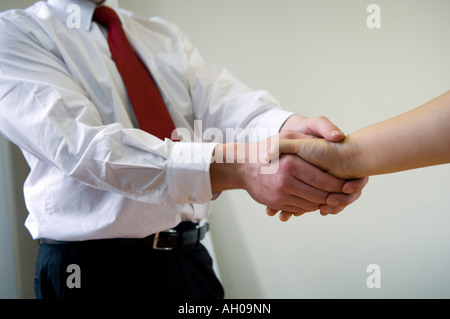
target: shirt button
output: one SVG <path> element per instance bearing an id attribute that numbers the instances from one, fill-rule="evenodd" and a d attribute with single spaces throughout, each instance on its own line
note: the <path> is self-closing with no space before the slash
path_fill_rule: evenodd
<path id="1" fill-rule="evenodd" d="M 190 196 L 189 194 L 188 199 L 190 202 L 195 202 L 196 199 L 194 199 L 196 198 L 191 195 Z"/>

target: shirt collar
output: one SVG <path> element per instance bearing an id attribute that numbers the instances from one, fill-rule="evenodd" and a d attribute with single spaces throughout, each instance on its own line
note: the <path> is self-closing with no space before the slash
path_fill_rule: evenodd
<path id="1" fill-rule="evenodd" d="M 97 5 L 91 1 L 85 0 L 47 0 L 48 5 L 59 19 L 60 19 L 65 23 L 79 8 L 80 16 L 80 28 L 87 30 L 89 30 L 91 26 L 92 19 L 93 13 Z M 100 5 L 108 6 L 115 10 L 119 15 L 120 19 L 118 0 L 108 0 Z"/>

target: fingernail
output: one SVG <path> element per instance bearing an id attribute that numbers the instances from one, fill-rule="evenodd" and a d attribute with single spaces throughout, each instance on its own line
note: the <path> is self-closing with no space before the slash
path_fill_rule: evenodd
<path id="1" fill-rule="evenodd" d="M 333 136 L 341 135 L 343 133 L 339 130 L 332 130 L 331 133 Z"/>
<path id="2" fill-rule="evenodd" d="M 347 188 L 347 190 L 346 188 L 344 192 L 343 190 L 344 193 L 349 194 L 353 194 L 354 190 L 353 188 Z"/>

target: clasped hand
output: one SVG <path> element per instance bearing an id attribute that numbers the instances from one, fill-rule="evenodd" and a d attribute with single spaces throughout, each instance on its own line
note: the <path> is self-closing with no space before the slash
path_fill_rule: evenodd
<path id="1" fill-rule="evenodd" d="M 344 140 L 345 135 L 325 117 L 318 117 L 309 119 L 295 115 L 289 118 L 278 135 L 270 138 L 270 150 L 264 160 L 271 161 L 270 165 L 277 161 L 278 168 L 276 174 L 258 176 L 258 181 L 250 179 L 246 189 L 255 200 L 266 205 L 266 211 L 269 216 L 274 216 L 280 211 L 279 217 L 281 221 L 287 221 L 293 216 L 300 216 L 305 213 L 319 210 L 322 215 L 337 214 L 359 198 L 363 189 L 368 181 L 367 177 L 355 179 L 345 177 L 343 169 L 337 167 L 332 163 L 342 163 L 336 159 L 340 154 L 333 145 Z"/>

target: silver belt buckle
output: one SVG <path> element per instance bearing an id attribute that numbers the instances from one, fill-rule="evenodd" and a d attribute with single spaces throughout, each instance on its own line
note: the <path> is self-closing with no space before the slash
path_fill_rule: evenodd
<path id="1" fill-rule="evenodd" d="M 168 230 L 156 233 L 153 241 L 153 245 L 152 248 L 156 250 L 162 250 L 169 251 L 174 249 L 171 247 L 159 247 L 158 245 L 159 237 L 160 233 L 174 233 L 178 232 L 174 229 L 170 229 Z"/>

